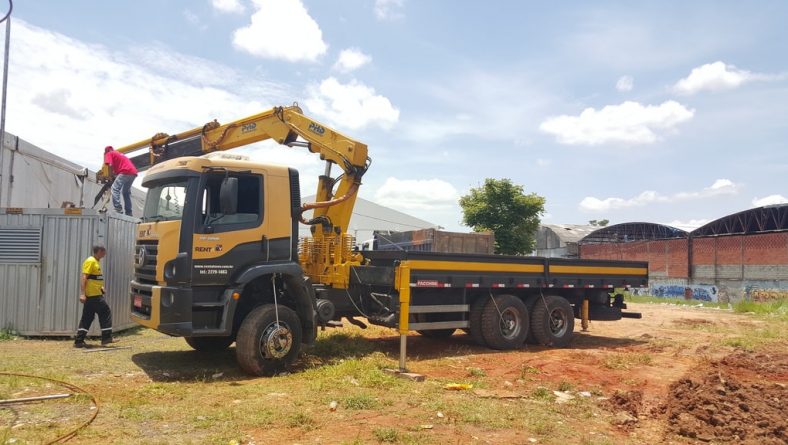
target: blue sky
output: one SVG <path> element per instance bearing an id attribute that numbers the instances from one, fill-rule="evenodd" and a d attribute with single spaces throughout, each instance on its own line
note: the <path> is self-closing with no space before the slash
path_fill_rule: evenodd
<path id="1" fill-rule="evenodd" d="M 495 2 L 390 0 L 180 0 L 135 2 L 29 0 L 16 2 L 13 16 L 7 130 L 46 149 L 92 168 L 99 167 L 103 145 L 127 145 L 160 132 L 175 133 L 217 118 L 222 123 L 296 100 L 310 115 L 368 144 L 373 162 L 360 196 L 454 230 L 462 229 L 457 198 L 489 177 L 508 178 L 547 199 L 545 223 L 583 223 L 596 218 L 613 222 L 648 221 L 690 227 L 755 206 L 788 201 L 788 2 L 731 2 Z M 301 169 L 305 196 L 310 194 L 323 167 L 310 154 L 265 143 L 243 150 L 255 160 L 286 164 Z"/>

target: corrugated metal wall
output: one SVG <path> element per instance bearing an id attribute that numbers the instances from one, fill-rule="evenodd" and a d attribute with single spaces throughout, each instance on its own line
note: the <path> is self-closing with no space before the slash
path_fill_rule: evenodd
<path id="1" fill-rule="evenodd" d="M 135 220 L 121 215 L 106 216 L 90 210 L 74 211 L 70 209 L 24 209 L 22 214 L 7 214 L 5 209 L 0 209 L 0 228 L 41 228 L 41 254 L 39 263 L 23 263 L 11 261 L 0 262 L 0 280 L 4 293 L 0 301 L 0 326 L 13 329 L 24 335 L 74 335 L 83 308 L 78 301 L 81 264 L 91 253 L 93 244 L 106 245 L 108 254 L 102 262 L 107 292 L 107 299 L 113 312 L 113 326 L 117 331 L 131 326 L 128 293 L 128 284 L 132 277 L 132 266 Z M 91 336 L 99 333 L 97 320 L 91 330 Z"/>

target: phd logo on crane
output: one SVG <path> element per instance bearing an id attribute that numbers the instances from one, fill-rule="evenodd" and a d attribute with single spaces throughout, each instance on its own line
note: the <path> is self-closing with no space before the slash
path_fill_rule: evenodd
<path id="1" fill-rule="evenodd" d="M 309 124 L 308 129 L 314 133 L 323 136 L 325 132 L 325 128 L 313 122 Z"/>

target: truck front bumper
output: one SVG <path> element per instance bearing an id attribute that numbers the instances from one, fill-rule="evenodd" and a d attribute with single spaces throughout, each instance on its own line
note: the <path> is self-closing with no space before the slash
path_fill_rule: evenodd
<path id="1" fill-rule="evenodd" d="M 192 289 L 143 284 L 132 280 L 131 285 L 131 319 L 141 325 L 169 335 L 178 336 L 190 336 L 192 332 Z"/>

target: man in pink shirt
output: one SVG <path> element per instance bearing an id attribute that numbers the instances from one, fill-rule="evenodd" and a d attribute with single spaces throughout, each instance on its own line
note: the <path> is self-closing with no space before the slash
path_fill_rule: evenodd
<path id="1" fill-rule="evenodd" d="M 123 154 L 114 150 L 112 146 L 105 147 L 104 163 L 110 166 L 112 173 L 116 176 L 111 189 L 113 207 L 119 213 L 124 213 L 121 204 L 120 196 L 122 192 L 125 207 L 125 215 L 132 216 L 131 190 L 132 184 L 138 173 L 137 169 L 129 159 Z"/>

